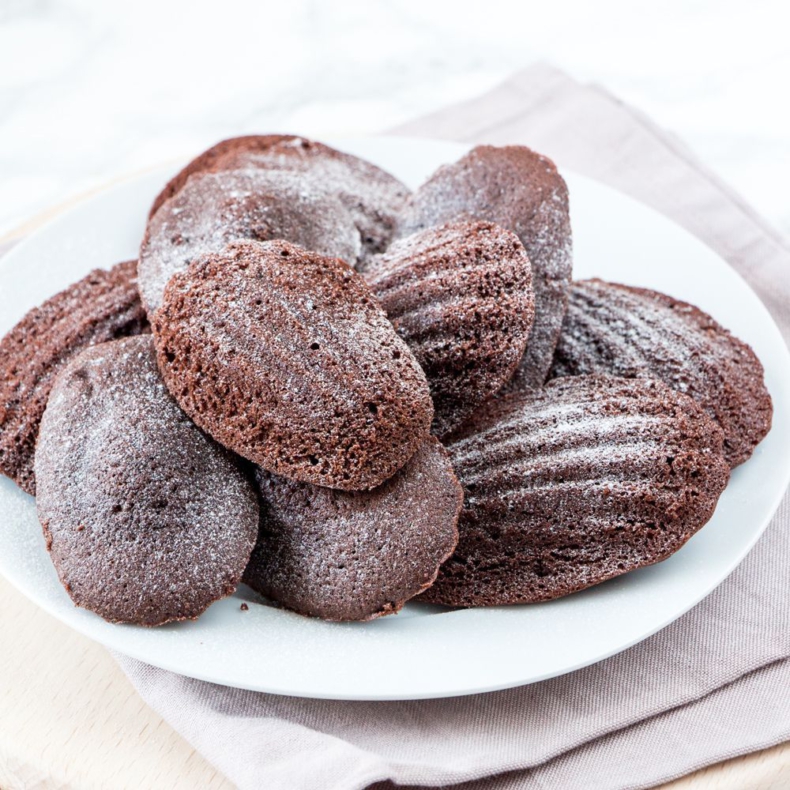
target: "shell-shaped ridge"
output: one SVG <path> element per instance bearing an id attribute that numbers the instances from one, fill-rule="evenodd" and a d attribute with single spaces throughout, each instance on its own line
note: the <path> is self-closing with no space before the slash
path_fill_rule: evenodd
<path id="1" fill-rule="evenodd" d="M 404 208 L 398 232 L 400 238 L 447 222 L 483 220 L 495 223 L 517 235 L 526 249 L 532 267 L 535 308 L 534 326 L 524 355 L 515 373 L 512 388 L 535 388 L 543 384 L 548 373 L 565 311 L 572 266 L 572 245 L 567 186 L 551 160 L 523 146 L 498 146 L 483 145 L 474 148 L 457 162 L 440 167 L 414 194 Z"/>
<path id="2" fill-rule="evenodd" d="M 222 444 L 265 469 L 279 475 L 319 485 L 349 490 L 374 488 L 404 465 L 428 434 L 433 408 L 424 374 L 405 343 L 398 336 L 361 276 L 340 260 L 321 256 L 284 242 L 234 242 L 218 254 L 202 256 L 168 283 L 162 307 L 154 315 L 153 330 L 163 377 L 177 401 L 196 423 Z"/>
<path id="3" fill-rule="evenodd" d="M 691 398 L 674 391 L 660 381 L 603 376 L 581 376 L 555 379 L 539 391 L 504 394 L 488 404 L 446 445 L 466 494 L 459 526 L 459 544 L 453 557 L 444 565 L 434 586 L 423 594 L 423 600 L 457 606 L 492 605 L 534 602 L 559 597 L 662 559 L 676 551 L 709 520 L 729 477 L 721 430 Z"/>
<path id="4" fill-rule="evenodd" d="M 52 387 L 58 372 L 84 348 L 108 341 L 148 331 L 148 323 L 138 294 L 136 278 L 136 261 L 127 261 L 107 270 L 95 270 L 29 312 L 0 341 L 0 472 L 15 480 L 27 493 L 35 495 L 34 454 L 39 425 Z"/>
<path id="5" fill-rule="evenodd" d="M 372 259 L 363 274 L 401 337 L 409 347 L 424 370 L 430 386 L 435 408 L 433 431 L 441 437 L 456 429 L 479 407 L 509 382 L 522 359 L 534 320 L 534 298 L 530 263 L 525 250 L 515 234 L 489 222 L 457 222 L 423 231 L 395 242 L 385 254 Z"/>
<path id="6" fill-rule="evenodd" d="M 763 367 L 751 348 L 720 325 L 710 316 L 694 306 L 655 291 L 595 280 L 573 282 L 570 290 L 569 305 L 555 356 L 551 376 L 556 377 L 602 373 L 631 377 L 656 378 L 695 399 L 724 431 L 725 453 L 732 467 L 746 461 L 770 429 L 772 418 L 772 401 L 765 386 Z"/>

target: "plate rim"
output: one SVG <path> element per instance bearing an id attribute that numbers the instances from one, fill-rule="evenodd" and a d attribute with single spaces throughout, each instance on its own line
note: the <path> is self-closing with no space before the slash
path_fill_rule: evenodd
<path id="1" fill-rule="evenodd" d="M 209 673 L 184 672 L 184 668 L 158 660 L 155 665 L 172 672 L 219 684 L 282 695 L 320 699 L 365 700 L 394 700 L 444 698 L 482 693 L 525 685 L 578 670 L 621 652 L 655 634 L 688 612 L 727 579 L 749 553 L 767 528 L 780 504 L 790 481 L 790 461 L 786 461 L 783 489 L 777 488 L 766 511 L 770 513 L 714 584 L 692 599 L 671 617 L 634 639 L 596 657 L 563 667 L 560 671 L 551 671 L 523 680 L 464 688 L 453 691 L 443 690 L 433 693 L 410 694 L 399 693 L 375 695 L 323 694 L 312 692 L 308 694 L 260 684 L 252 685 L 226 682 Z M 67 222 L 70 215 L 93 201 L 100 201 L 111 192 L 128 189 L 135 183 L 170 170 L 172 164 L 165 164 L 121 179 L 107 188 L 86 195 L 30 233 L 3 255 L 0 277 L 19 249 L 23 255 L 28 243 L 33 243 L 37 235 Z M 656 209 L 619 190 L 563 167 L 561 172 L 573 180 L 579 179 L 594 184 L 596 189 L 602 189 L 612 192 L 671 223 L 697 244 L 702 244 L 740 280 L 740 286 L 751 292 L 780 343 L 784 359 L 784 376 L 790 380 L 790 355 L 783 337 L 771 314 L 742 275 L 700 239 Z M 0 560 L 0 572 L 26 597 L 65 624 L 113 651 L 117 649 L 103 640 L 80 618 L 68 618 L 45 598 L 35 597 L 12 576 L 7 575 Z M 407 145 L 432 145 L 447 150 L 453 145 L 457 150 L 468 149 L 468 145 L 450 141 L 398 137 L 361 135 L 352 137 L 328 139 L 328 143 L 342 149 L 353 142 L 374 140 Z M 125 648 L 122 654 L 152 664 L 150 656 L 146 655 L 143 641 L 140 651 Z M 127 629 L 134 626 L 113 626 Z"/>

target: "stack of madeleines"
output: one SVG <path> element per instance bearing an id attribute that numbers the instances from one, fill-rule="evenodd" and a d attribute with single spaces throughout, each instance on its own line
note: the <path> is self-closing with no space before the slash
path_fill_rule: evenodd
<path id="1" fill-rule="evenodd" d="M 396 612 L 410 599 L 463 607 L 544 602 L 671 556 L 710 519 L 733 466 L 745 462 L 771 426 L 772 405 L 754 352 L 701 310 L 660 293 L 597 280 L 573 282 L 567 186 L 551 161 L 522 146 L 478 146 L 456 163 L 442 167 L 415 192 L 370 163 L 299 136 L 271 135 L 227 139 L 200 155 L 166 185 L 151 209 L 138 260 L 93 273 L 28 313 L 0 343 L 0 470 L 34 497 L 46 544 L 60 579 L 74 602 L 109 620 L 150 626 L 196 617 L 243 582 L 280 607 L 329 620 L 364 620 Z"/>

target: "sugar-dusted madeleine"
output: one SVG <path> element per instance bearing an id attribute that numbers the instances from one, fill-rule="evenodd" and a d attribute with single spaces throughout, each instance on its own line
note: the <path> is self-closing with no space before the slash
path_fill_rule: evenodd
<path id="1" fill-rule="evenodd" d="M 255 488 L 232 454 L 211 440 L 186 417 L 166 390 L 158 370 L 151 336 L 140 336 L 94 346 L 73 359 L 58 376 L 42 420 L 35 461 L 38 514 L 57 575 L 74 602 L 110 621 L 152 626 L 199 616 L 213 602 L 235 591 L 256 539 L 259 513 Z"/>
<path id="2" fill-rule="evenodd" d="M 534 298 L 529 260 L 523 246 L 515 234 L 489 222 L 458 222 L 418 232 L 393 243 L 385 254 L 374 258 L 362 272 L 400 335 L 410 347 L 426 374 L 435 408 L 433 431 L 440 436 L 450 433 L 511 379 L 524 353 L 534 318 Z"/>
<path id="3" fill-rule="evenodd" d="M 542 389 L 508 394 L 488 403 L 447 446 L 453 465 L 466 493 L 459 525 L 459 543 L 453 556 L 443 566 L 435 583 L 421 599 L 458 607 L 538 602 L 560 597 L 669 557 L 710 519 L 729 477 L 721 430 L 692 399 L 655 380 L 582 375 L 553 380 Z"/>
<path id="4" fill-rule="evenodd" d="M 303 183 L 294 174 L 249 167 L 243 169 L 196 173 L 189 178 L 181 189 L 157 211 L 149 221 L 141 247 L 138 271 L 140 292 L 149 316 L 161 303 L 164 289 L 173 274 L 184 270 L 191 261 L 203 254 L 220 252 L 229 242 L 247 239 L 260 241 L 284 239 L 300 246 L 354 263 L 360 251 L 360 238 L 351 215 L 330 188 L 310 182 Z"/>
<path id="5" fill-rule="evenodd" d="M 34 455 L 40 420 L 57 374 L 72 358 L 87 347 L 115 339 L 148 331 L 148 322 L 138 294 L 136 279 L 136 260 L 118 264 L 109 270 L 95 270 L 27 313 L 15 327 L 0 340 L 0 472 L 14 480 L 27 493 L 35 495 Z"/>
<path id="6" fill-rule="evenodd" d="M 567 186 L 551 160 L 523 146 L 497 146 L 483 145 L 475 148 L 455 163 L 440 167 L 415 193 L 402 213 L 399 236 L 409 235 L 418 230 L 458 220 L 484 220 L 493 222 L 515 233 L 524 245 L 531 263 L 535 298 L 535 320 L 525 353 L 513 380 L 521 386 L 539 387 L 546 379 L 567 303 L 567 291 L 572 269 L 572 249 Z"/>
<path id="7" fill-rule="evenodd" d="M 287 172 L 293 175 L 295 181 L 303 186 L 323 188 L 332 192 L 349 212 L 360 237 L 360 257 L 384 251 L 394 232 L 398 214 L 409 194 L 408 188 L 397 179 L 372 163 L 319 142 L 295 135 L 250 135 L 223 140 L 194 159 L 168 183 L 152 205 L 151 216 L 168 199 L 179 192 L 193 174 L 252 168 Z M 352 265 L 355 260 L 345 259 Z"/>
<path id="8" fill-rule="evenodd" d="M 697 307 L 658 292 L 594 279 L 574 282 L 570 290 L 569 305 L 556 351 L 552 371 L 553 377 L 599 373 L 660 379 L 673 388 L 694 398 L 724 431 L 724 455 L 733 467 L 747 460 L 771 427 L 773 410 L 771 397 L 765 386 L 763 367 L 753 350 Z"/>
<path id="9" fill-rule="evenodd" d="M 334 621 L 365 620 L 397 612 L 405 602 L 432 584 L 443 561 L 451 554 L 458 540 L 457 523 L 463 496 L 445 449 L 432 437 L 427 439 L 399 472 L 372 491 L 346 492 L 296 482 L 258 470 L 257 479 L 261 496 L 261 524 L 258 540 L 243 580 L 259 592 L 286 607 L 301 613 Z"/>
<path id="10" fill-rule="evenodd" d="M 429 434 L 433 408 L 425 375 L 406 344 L 400 339 L 362 277 L 342 261 L 312 253 L 283 241 L 232 243 L 221 252 L 201 257 L 170 281 L 152 323 L 160 369 L 173 396 L 196 423 L 219 442 L 268 471 L 305 482 L 348 490 L 372 489 L 401 469 Z"/>

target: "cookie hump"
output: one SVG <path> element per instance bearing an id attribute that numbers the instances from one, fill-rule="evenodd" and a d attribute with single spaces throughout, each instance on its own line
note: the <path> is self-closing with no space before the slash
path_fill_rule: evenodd
<path id="1" fill-rule="evenodd" d="M 290 144 L 296 138 L 291 135 L 273 134 L 271 135 L 252 135 L 236 137 L 223 140 L 208 149 L 193 159 L 169 181 L 155 199 L 149 212 L 149 220 L 158 210 L 162 204 L 179 192 L 192 174 L 207 172 L 215 172 L 234 168 L 227 166 L 228 158 L 235 156 L 238 152 L 265 153 L 280 143 Z"/>
<path id="2" fill-rule="evenodd" d="M 190 417 L 217 441 L 266 470 L 296 480 L 347 490 L 373 489 L 401 468 L 428 436 L 433 413 L 427 380 L 411 352 L 398 336 L 361 276 L 340 260 L 321 256 L 282 241 L 262 243 L 240 242 L 229 245 L 222 253 L 203 256 L 171 280 L 152 324 L 162 376 L 174 397 Z"/>
<path id="3" fill-rule="evenodd" d="M 96 270 L 32 310 L 0 341 L 0 472 L 14 480 L 27 493 L 35 495 L 34 455 L 39 426 L 56 375 L 70 360 L 87 347 L 122 337 L 148 332 L 148 323 L 138 294 L 136 278 L 136 260 L 118 264 L 109 270 Z"/>
<path id="4" fill-rule="evenodd" d="M 692 399 L 655 380 L 596 376 L 557 378 L 540 390 L 503 396 L 487 404 L 447 446 L 453 465 L 465 490 L 465 503 L 459 523 L 459 544 L 453 557 L 443 566 L 435 583 L 420 599 L 455 606 L 478 606 L 538 602 L 560 597 L 670 556 L 710 519 L 729 476 L 721 430 Z"/>
<path id="5" fill-rule="evenodd" d="M 291 173 L 300 185 L 311 184 L 331 191 L 349 212 L 361 240 L 360 258 L 364 259 L 373 254 L 383 252 L 394 234 L 399 213 L 410 193 L 409 189 L 395 177 L 368 161 L 303 137 L 291 135 L 252 135 L 227 139 L 213 146 L 191 162 L 167 184 L 155 201 L 151 211 L 151 217 L 164 202 L 179 192 L 193 174 L 252 168 Z M 354 260 L 343 258 L 353 264 Z"/>
<path id="6" fill-rule="evenodd" d="M 569 296 L 569 305 L 553 362 L 552 377 L 601 373 L 623 376 L 660 379 L 674 389 L 692 396 L 724 431 L 724 452 L 732 468 L 746 461 L 771 428 L 773 410 L 772 401 L 765 385 L 763 367 L 753 350 L 697 307 L 655 291 L 591 279 L 572 283 Z"/>
<path id="7" fill-rule="evenodd" d="M 73 601 L 110 621 L 150 626 L 197 617 L 213 602 L 232 593 L 240 580 L 256 538 L 259 513 L 255 489 L 230 454 L 199 430 L 176 405 L 160 378 L 150 335 L 98 345 L 77 356 L 58 376 L 42 420 L 35 461 L 38 492 L 36 503 L 50 555 L 59 577 Z"/>
<path id="8" fill-rule="evenodd" d="M 515 234 L 488 222 L 459 222 L 425 230 L 395 242 L 385 254 L 372 259 L 363 274 L 401 337 L 407 344 L 424 370 L 430 386 L 435 410 L 432 432 L 441 437 L 455 430 L 482 404 L 502 388 L 512 377 L 524 353 L 534 318 L 534 298 L 529 260 L 523 246 Z"/>
<path id="9" fill-rule="evenodd" d="M 404 209 L 398 235 L 405 236 L 426 228 L 458 220 L 483 220 L 495 223 L 516 234 L 524 245 L 531 263 L 535 296 L 535 320 L 525 354 L 520 363 L 513 380 L 515 388 L 537 387 L 545 383 L 567 304 L 567 291 L 572 269 L 572 247 L 567 186 L 551 160 L 523 146 L 497 146 L 483 145 L 475 148 L 455 163 L 441 167 L 417 190 Z"/>
<path id="10" fill-rule="evenodd" d="M 180 190 L 158 210 L 148 223 L 140 251 L 139 284 L 144 304 L 149 315 L 160 305 L 164 289 L 170 278 L 202 254 L 221 251 L 229 242 L 247 239 L 260 241 L 283 239 L 305 248 L 354 263 L 360 253 L 360 237 L 350 213 L 328 186 L 301 180 L 292 173 L 248 167 L 244 169 L 199 172 L 191 175 Z"/>
<path id="11" fill-rule="evenodd" d="M 257 477 L 261 498 L 261 526 L 258 540 L 243 580 L 263 595 L 298 613 L 335 621 L 366 620 L 397 612 L 406 601 L 428 588 L 457 543 L 457 522 L 463 494 L 445 451 L 436 439 L 428 438 L 403 469 L 379 487 L 369 492 L 345 492 L 292 481 L 259 470 Z"/>

